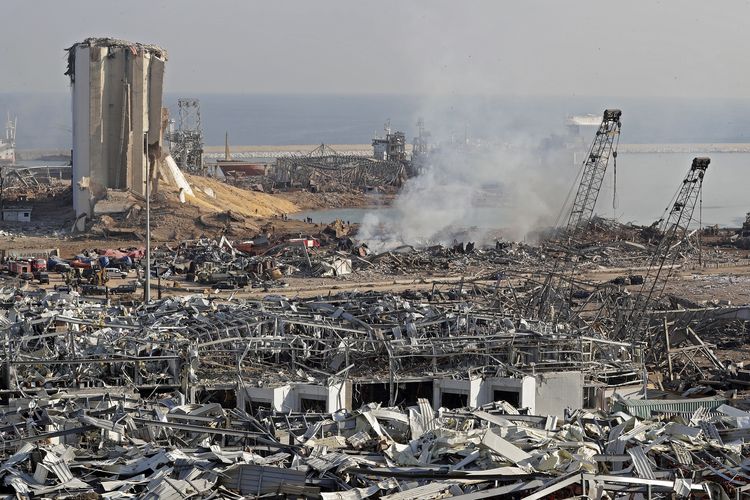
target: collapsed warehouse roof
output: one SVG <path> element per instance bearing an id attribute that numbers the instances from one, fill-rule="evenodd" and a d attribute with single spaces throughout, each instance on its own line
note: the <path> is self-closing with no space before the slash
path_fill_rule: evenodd
<path id="1" fill-rule="evenodd" d="M 343 498 L 379 495 L 389 498 L 412 498 L 437 492 L 446 497 L 486 498 L 513 492 L 537 499 L 557 491 L 572 495 L 587 491 L 634 492 L 681 496 L 710 491 L 746 490 L 746 403 L 721 394 L 697 399 L 622 399 L 618 394 L 642 394 L 640 347 L 589 336 L 579 329 L 525 319 L 503 308 L 497 288 L 475 285 L 420 293 L 352 293 L 321 298 L 212 301 L 199 297 L 171 298 L 135 307 L 59 294 L 3 294 L 8 308 L 0 324 L 8 344 L 2 355 L 4 403 L 0 416 L 5 485 L 18 492 L 33 495 L 73 495 L 92 491 L 102 495 L 145 494 L 155 498 L 178 492 L 197 496 L 279 494 Z M 593 403 L 617 411 L 569 411 Z M 581 388 L 595 389 L 584 402 Z"/>
<path id="2" fill-rule="evenodd" d="M 170 398 L 144 401 L 129 391 L 90 391 L 75 394 L 60 393 L 47 397 L 32 396 L 10 402 L 1 417 L 5 461 L 0 473 L 8 490 L 20 496 L 49 496 L 75 498 L 88 491 L 109 499 L 136 495 L 148 498 L 210 497 L 234 498 L 289 495 L 325 499 L 454 497 L 459 498 L 494 498 L 510 494 L 530 500 L 555 495 L 647 494 L 653 498 L 685 498 L 703 494 L 711 498 L 733 493 L 738 496 L 749 489 L 742 440 L 748 434 L 744 424 L 750 414 L 717 398 L 690 405 L 683 400 L 651 406 L 653 411 L 642 417 L 642 408 L 623 406 L 617 414 L 577 411 L 564 420 L 520 413 L 504 402 L 478 408 L 435 412 L 424 399 L 405 410 L 371 404 L 354 411 L 276 414 L 262 411 L 253 416 L 239 409 L 226 410 L 217 404 L 185 404 Z"/>
<path id="3" fill-rule="evenodd" d="M 405 182 L 408 174 L 407 162 L 403 160 L 383 159 L 376 159 L 357 156 L 340 154 L 328 146 L 322 145 L 305 156 L 278 158 L 271 174 L 274 187 L 301 187 L 315 191 L 360 190 L 376 186 L 382 188 L 398 188 Z"/>
<path id="4" fill-rule="evenodd" d="M 334 382 L 347 386 L 333 406 L 352 407 L 352 383 L 361 391 L 382 391 L 381 403 L 393 405 L 403 401 L 404 394 L 398 395 L 399 383 L 424 381 L 431 385 L 434 379 L 465 380 L 469 384 L 450 394 L 463 394 L 471 400 L 482 399 L 480 392 L 491 390 L 468 382 L 485 378 L 522 378 L 544 373 L 553 378 L 566 371 L 574 372 L 571 406 L 582 406 L 581 381 L 593 387 L 642 383 L 641 348 L 608 340 L 563 326 L 533 321 L 496 309 L 493 290 L 477 286 L 464 292 L 436 290 L 430 295 L 347 294 L 319 299 L 292 299 L 270 296 L 263 300 L 216 303 L 197 297 L 171 298 L 133 310 L 125 306 L 108 306 L 98 301 L 78 300 L 55 294 L 36 299 L 29 297 L 14 307 L 4 326 L 9 341 L 5 363 L 12 367 L 5 391 L 38 386 L 66 388 L 97 385 L 132 386 L 138 389 L 177 388 L 188 393 L 226 385 L 226 380 L 240 380 L 258 387 L 300 383 L 329 386 Z M 519 401 L 534 399 L 516 387 Z M 549 410 L 561 414 L 562 405 Z"/>

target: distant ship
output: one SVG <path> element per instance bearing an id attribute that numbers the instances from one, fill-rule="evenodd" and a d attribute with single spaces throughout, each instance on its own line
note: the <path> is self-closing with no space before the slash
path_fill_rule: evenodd
<path id="1" fill-rule="evenodd" d="M 228 131 L 225 134 L 225 155 L 224 159 L 217 159 L 215 165 L 221 169 L 222 173 L 227 174 L 232 174 L 242 176 L 262 176 L 266 174 L 266 165 L 259 163 L 249 162 L 241 160 L 236 160 L 232 159 L 229 147 L 228 136 Z"/>
<path id="2" fill-rule="evenodd" d="M 0 137 L 0 165 L 11 165 L 15 164 L 15 135 L 17 118 L 11 119 L 9 113 L 8 116 L 5 128 L 5 138 Z"/>

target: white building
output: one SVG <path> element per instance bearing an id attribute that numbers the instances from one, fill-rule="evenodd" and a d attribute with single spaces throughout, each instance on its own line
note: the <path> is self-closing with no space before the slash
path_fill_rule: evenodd
<path id="1" fill-rule="evenodd" d="M 31 222 L 31 208 L 4 208 L 2 211 L 2 217 L 3 221 L 10 222 Z"/>

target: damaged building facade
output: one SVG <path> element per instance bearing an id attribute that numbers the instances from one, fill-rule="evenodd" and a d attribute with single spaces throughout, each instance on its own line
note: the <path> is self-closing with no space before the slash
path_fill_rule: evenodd
<path id="1" fill-rule="evenodd" d="M 140 196 L 146 196 L 146 177 L 150 171 L 149 165 L 159 158 L 163 139 L 162 92 L 167 51 L 157 46 L 105 38 L 89 38 L 68 48 L 68 68 L 65 74 L 70 77 L 72 92 L 73 155 L 72 160 L 73 205 L 77 217 L 91 216 L 95 202 L 105 196 L 107 189 L 126 190 Z"/>

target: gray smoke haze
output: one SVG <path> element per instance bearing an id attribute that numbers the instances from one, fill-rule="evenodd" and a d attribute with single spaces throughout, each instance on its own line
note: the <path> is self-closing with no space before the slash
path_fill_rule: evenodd
<path id="1" fill-rule="evenodd" d="M 522 72 L 498 71 L 501 54 L 511 47 L 503 44 L 483 55 L 484 44 L 475 39 L 476 50 L 461 43 L 449 43 L 440 33 L 452 33 L 453 20 L 413 6 L 405 13 L 419 37 L 411 37 L 404 49 L 407 58 L 418 61 L 410 75 L 422 97 L 419 116 L 424 117 L 426 126 L 443 146 L 433 153 L 419 175 L 407 181 L 389 211 L 373 211 L 365 216 L 357 236 L 377 252 L 403 245 L 423 246 L 437 243 L 449 244 L 456 240 L 485 244 L 493 241 L 500 227 L 505 238 L 517 240 L 525 238 L 532 230 L 554 223 L 572 180 L 564 175 L 572 171 L 572 160 L 541 145 L 553 134 L 563 135 L 564 116 L 550 110 L 543 127 L 528 127 L 527 114 L 540 112 L 539 106 L 527 109 L 512 102 L 500 109 L 493 105 L 492 96 L 517 84 Z M 474 12 L 466 26 L 488 26 L 494 23 Z M 428 43 L 433 39 L 442 41 L 437 45 Z"/>
<path id="2" fill-rule="evenodd" d="M 393 203 L 392 210 L 373 210 L 365 216 L 357 236 L 377 252 L 391 249 L 402 245 L 425 246 L 435 244 L 449 244 L 455 241 L 473 241 L 479 244 L 492 243 L 500 235 L 508 239 L 521 240 L 528 237 L 533 230 L 553 225 L 575 174 L 572 164 L 572 152 L 542 144 L 542 140 L 522 131 L 508 128 L 501 133 L 496 129 L 493 141 L 474 141 L 445 144 L 435 149 L 419 175 L 408 180 Z"/>

